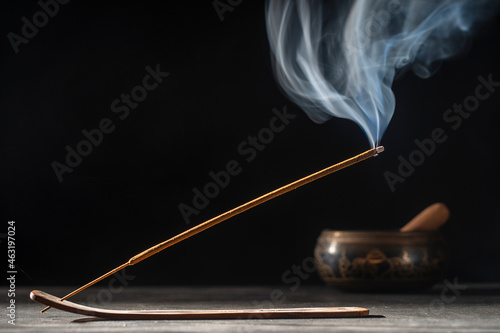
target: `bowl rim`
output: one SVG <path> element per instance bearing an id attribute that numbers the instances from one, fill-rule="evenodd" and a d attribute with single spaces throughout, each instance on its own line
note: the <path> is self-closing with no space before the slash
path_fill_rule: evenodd
<path id="1" fill-rule="evenodd" d="M 415 243 L 422 242 L 424 243 L 443 242 L 443 238 L 439 230 L 421 231 L 402 232 L 398 230 L 396 231 L 356 231 L 323 229 L 317 240 L 328 241 L 340 241 L 346 243 L 398 243 L 402 242 L 404 243 L 408 242 Z"/>

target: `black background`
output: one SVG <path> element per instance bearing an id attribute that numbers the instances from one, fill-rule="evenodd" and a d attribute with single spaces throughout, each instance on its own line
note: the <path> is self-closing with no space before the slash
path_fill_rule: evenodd
<path id="1" fill-rule="evenodd" d="M 313 123 L 280 90 L 273 77 L 262 1 L 243 1 L 220 20 L 210 1 L 187 2 L 70 1 L 15 54 L 6 35 L 10 32 L 20 34 L 23 15 L 32 21 L 32 15 L 41 9 L 34 1 L 12 1 L 2 6 L 0 122 L 1 218 L 6 233 L 8 220 L 16 220 L 18 279 L 26 285 L 82 284 L 123 263 L 146 248 L 259 195 L 370 148 L 363 131 L 350 121 L 335 119 L 321 125 Z M 449 205 L 453 217 L 441 230 L 451 245 L 453 259 L 448 275 L 461 281 L 498 281 L 500 272 L 499 144 L 498 137 L 500 91 L 493 93 L 456 131 L 443 121 L 444 111 L 473 94 L 480 75 L 500 81 L 499 15 L 480 29 L 464 54 L 444 63 L 436 75 L 424 81 L 410 72 L 393 83 L 397 103 L 395 114 L 381 143 L 387 148 L 383 154 L 262 205 L 175 246 L 127 270 L 136 277 L 132 284 L 281 284 L 283 273 L 312 255 L 317 236 L 325 228 L 347 230 L 396 230 L 432 202 L 443 201 Z M 201 188 L 210 181 L 209 172 L 222 170 L 230 159 L 239 161 L 243 170 L 187 225 L 178 210 L 179 203 L 191 204 L 193 187 Z M 414 140 L 428 138 L 435 127 L 444 129 L 449 138 L 392 193 L 384 177 L 384 171 L 397 172 L 400 155 L 406 158 L 416 149 Z M 116 127 L 60 184 L 51 166 L 52 161 L 64 162 L 67 144 L 74 148 L 84 138 L 81 131 L 96 128 L 102 118 L 110 118 Z M 110 103 L 142 82 L 147 66 L 156 67 L 171 74 L 123 121 L 110 109 Z M 297 117 L 250 163 L 238 151 L 237 146 L 269 125 L 273 108 L 285 108 Z M 316 275 L 309 277 L 306 283 L 321 283 Z"/>

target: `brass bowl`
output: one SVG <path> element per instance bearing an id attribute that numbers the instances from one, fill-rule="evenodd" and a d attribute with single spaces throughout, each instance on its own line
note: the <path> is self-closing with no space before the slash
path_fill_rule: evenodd
<path id="1" fill-rule="evenodd" d="M 319 275 L 329 285 L 336 288 L 352 291 L 397 291 L 423 289 L 443 280 L 447 263 L 447 252 L 444 240 L 438 231 L 402 232 L 398 231 L 390 232 L 368 231 L 340 231 L 324 230 L 318 239 L 315 250 L 315 258 Z"/>

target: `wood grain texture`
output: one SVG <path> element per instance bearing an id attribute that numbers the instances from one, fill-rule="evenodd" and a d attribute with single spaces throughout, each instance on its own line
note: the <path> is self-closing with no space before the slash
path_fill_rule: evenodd
<path id="1" fill-rule="evenodd" d="M 102 318 L 120 320 L 182 320 L 215 319 L 262 319 L 305 318 L 338 318 L 369 316 L 369 310 L 364 308 L 356 307 L 339 307 L 293 308 L 257 309 L 212 310 L 148 310 L 141 311 L 113 310 L 90 307 L 67 301 L 62 301 L 57 297 L 38 290 L 33 290 L 30 294 L 31 299 L 43 304 L 60 310 L 77 314 Z"/>

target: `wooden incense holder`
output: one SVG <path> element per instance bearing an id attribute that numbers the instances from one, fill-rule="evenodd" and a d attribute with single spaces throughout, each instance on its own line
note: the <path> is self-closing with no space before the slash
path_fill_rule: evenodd
<path id="1" fill-rule="evenodd" d="M 101 318 L 120 320 L 189 320 L 212 319 L 269 319 L 302 318 L 326 318 L 349 317 L 359 317 L 369 315 L 369 310 L 364 308 L 356 307 L 330 307 L 308 308 L 286 308 L 264 309 L 245 309 L 223 310 L 144 310 L 140 311 L 116 310 L 103 309 L 85 306 L 68 301 L 62 301 L 57 297 L 38 290 L 33 290 L 30 295 L 31 299 L 48 306 L 72 313 Z"/>
<path id="2" fill-rule="evenodd" d="M 219 223 L 259 205 L 270 200 L 330 174 L 338 171 L 374 156 L 384 151 L 384 146 L 378 146 L 341 162 L 333 165 L 302 178 L 256 198 L 187 230 L 165 241 L 155 245 L 131 258 L 125 263 L 106 273 L 61 298 L 62 301 L 73 296 L 98 282 L 129 266 L 134 265 L 167 248 L 179 242 L 189 238 Z M 40 311 L 43 312 L 49 310 L 50 305 Z"/>

